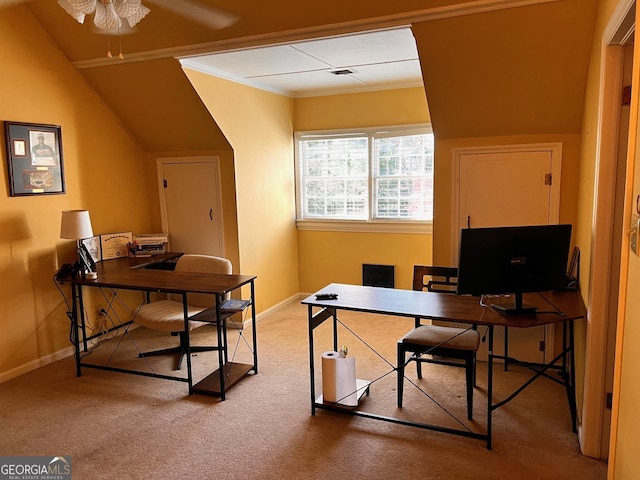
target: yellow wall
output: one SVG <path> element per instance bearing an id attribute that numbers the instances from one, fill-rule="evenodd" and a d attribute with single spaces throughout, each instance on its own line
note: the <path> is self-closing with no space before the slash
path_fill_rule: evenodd
<path id="1" fill-rule="evenodd" d="M 6 192 L 0 196 L 0 382 L 32 368 L 69 347 L 67 309 L 51 278 L 61 263 L 73 260 L 73 242 L 59 240 L 60 210 L 75 208 L 89 208 L 96 234 L 121 230 L 148 231 L 159 228 L 154 156 L 145 152 L 50 40 L 25 7 L 0 10 L 0 62 L 6 66 L 0 76 L 0 119 L 62 125 L 67 194 L 62 195 L 12 198 L 8 196 L 6 159 L 3 149 L 0 176 Z M 431 235 L 296 232 L 294 220 L 293 149 L 291 140 L 293 131 L 429 122 L 423 89 L 292 100 L 190 72 L 191 76 L 232 146 L 233 154 L 225 152 L 226 180 L 232 177 L 234 159 L 238 202 L 238 258 L 244 272 L 258 274 L 258 311 L 302 291 L 311 291 L 330 281 L 359 282 L 361 262 L 398 264 L 398 286 L 406 286 L 408 265 L 430 261 Z M 600 0 L 588 75 L 581 136 L 572 129 L 579 121 L 575 100 L 571 100 L 570 118 L 551 135 L 495 137 L 467 138 L 478 133 L 450 136 L 454 139 L 436 143 L 436 227 L 446 232 L 447 213 L 451 204 L 450 181 L 439 181 L 449 173 L 452 148 L 473 145 L 562 141 L 564 158 L 561 220 L 577 224 L 573 241 L 582 248 L 582 285 L 588 285 L 592 227 L 600 56 L 598 48 L 601 33 L 618 1 Z M 617 478 L 628 478 L 640 469 L 640 460 L 635 453 L 640 425 L 636 407 L 640 401 L 637 383 L 638 304 L 633 288 L 640 280 L 638 258 L 630 258 L 629 301 L 619 343 L 619 385 L 614 397 L 619 404 L 615 413 L 617 454 L 612 458 Z M 474 74 L 454 76 L 475 89 L 452 87 L 450 74 L 441 84 L 449 93 L 433 99 L 445 103 L 451 95 L 459 111 L 468 111 L 468 96 L 489 106 L 476 111 L 496 114 L 494 108 L 510 106 L 505 115 L 495 115 L 506 122 L 514 115 L 520 126 L 526 117 L 521 113 L 536 107 L 517 108 L 512 105 L 535 98 L 511 82 L 508 92 L 516 101 L 499 103 L 475 91 L 485 87 Z M 543 61 L 551 51 L 566 43 L 565 28 L 556 24 L 552 32 L 561 31 L 560 42 L 552 39 L 545 17 L 538 22 L 550 47 L 542 50 L 528 27 L 516 31 Z M 534 91 L 541 95 L 539 79 L 555 93 L 557 84 L 578 70 L 563 58 L 560 64 L 568 70 L 532 80 Z M 575 7 L 589 3 L 572 0 L 534 8 L 564 9 L 563 17 L 573 18 Z M 465 119 L 470 130 L 483 125 L 447 106 L 438 112 L 454 116 L 448 126 Z M 446 237 L 436 237 L 434 246 L 436 262 L 450 251 Z M 583 45 L 588 32 L 583 21 L 579 32 L 571 32 L 570 43 Z M 526 127 L 527 132 L 545 133 L 550 116 L 544 111 L 543 121 Z M 458 19 L 463 28 L 443 28 L 456 38 L 466 31 L 477 38 L 474 31 L 463 26 L 470 18 Z M 576 99 L 574 88 L 560 91 L 556 103 L 565 111 L 567 94 Z M 444 50 L 436 55 L 446 63 L 465 64 Z M 496 98 L 505 96 L 500 84 L 489 83 Z M 531 59 L 520 48 L 512 48 L 518 61 Z M 513 73 L 513 68 L 490 68 L 491 74 Z M 432 23 L 423 25 L 424 35 L 435 34 Z M 511 124 L 500 124 L 502 132 L 512 134 Z M 496 54 L 494 50 L 477 45 L 483 53 Z M 487 62 L 479 55 L 476 62 L 486 69 Z M 488 15 L 496 18 L 515 13 L 515 11 Z M 429 42 L 418 39 L 422 51 Z M 513 21 L 495 23 L 518 27 Z M 563 82 L 572 86 L 582 80 Z M 432 43 L 439 49 L 443 41 Z"/>
<path id="2" fill-rule="evenodd" d="M 572 240 L 575 244 L 577 218 L 579 173 L 581 169 L 580 142 L 580 135 L 518 135 L 520 136 L 453 139 L 436 140 L 435 149 L 435 169 L 434 188 L 436 201 L 434 201 L 434 225 L 433 252 L 435 264 L 451 265 L 458 245 L 452 238 L 453 226 L 451 220 L 455 218 L 453 209 L 456 204 L 453 194 L 454 185 L 452 179 L 455 178 L 454 149 L 461 148 L 503 145 L 515 145 L 558 142 L 562 144 L 562 161 L 559 223 L 573 224 Z M 575 329 L 577 386 L 578 408 L 582 406 L 582 393 L 585 355 L 586 329 L 584 322 L 576 322 Z M 559 352 L 561 348 L 561 328 L 557 325 L 555 352 Z"/>
<path id="3" fill-rule="evenodd" d="M 428 123 L 430 119 L 424 88 L 420 87 L 340 95 L 333 95 L 317 97 L 304 97 L 295 99 L 294 118 L 294 131 L 304 131 L 372 127 Z"/>
<path id="4" fill-rule="evenodd" d="M 297 294 L 299 290 L 298 279 L 298 250 L 294 218 L 295 214 L 292 127 L 293 102 L 290 98 L 263 91 L 186 69 L 187 75 L 231 145 L 234 153 L 238 217 L 239 266 L 242 273 L 256 275 L 256 305 L 259 312 Z"/>
<path id="5" fill-rule="evenodd" d="M 450 239 L 453 226 L 451 222 L 455 200 L 453 196 L 453 181 L 455 169 L 453 149 L 461 148 L 503 145 L 515 145 L 541 143 L 562 143 L 562 161 L 560 203 L 560 223 L 569 223 L 575 225 L 577 221 L 577 202 L 578 176 L 580 169 L 580 135 L 520 135 L 519 136 L 448 139 L 440 140 L 436 138 L 435 148 L 434 209 L 434 262 L 441 264 L 449 264 L 458 245 Z"/>
<path id="6" fill-rule="evenodd" d="M 311 293 L 331 283 L 362 284 L 362 263 L 369 263 L 395 266 L 395 286 L 399 288 L 412 289 L 413 264 L 430 264 L 432 247 L 430 234 L 405 234 L 301 231 L 298 233 L 300 258 L 300 292 Z"/>
<path id="7" fill-rule="evenodd" d="M 157 158 L 171 158 L 218 157 L 219 161 L 222 208 L 224 256 L 232 262 L 234 273 L 240 273 L 240 259 L 238 241 L 236 192 L 235 185 L 235 168 L 233 150 L 180 151 L 166 153 L 148 154 L 150 167 L 147 172 L 146 182 L 149 194 L 149 201 L 153 204 L 158 204 L 159 194 L 159 183 L 157 173 Z M 151 213 L 152 223 L 156 225 L 161 225 L 159 204 Z"/>
<path id="8" fill-rule="evenodd" d="M 412 268 L 413 264 L 431 264 L 431 234 L 426 234 L 298 231 L 300 292 L 310 293 L 332 282 L 362 284 L 362 263 L 395 265 L 396 287 L 411 288 Z M 409 88 L 395 90 L 295 99 L 294 127 L 296 131 L 323 130 L 430 123 L 424 88 Z"/>
<path id="9" fill-rule="evenodd" d="M 1 120 L 61 125 L 67 194 L 9 198 L 5 150 L 1 149 L 3 167 L 0 171 L 2 191 L 0 199 L 0 381 L 17 375 L 51 358 L 58 352 L 69 348 L 69 323 L 63 298 L 54 285 L 52 277 L 61 264 L 74 260 L 74 242 L 59 239 L 61 211 L 67 209 L 89 208 L 95 234 L 125 230 L 148 231 L 157 226 L 152 223 L 150 201 L 145 178 L 154 167 L 144 153 L 86 82 L 54 45 L 25 8 L 0 10 L 0 30 L 5 41 L 0 42 L 0 63 L 6 66 L 0 76 L 0 116 Z M 69 299 L 68 285 L 62 285 L 63 291 Z"/>
<path id="10" fill-rule="evenodd" d="M 640 387 L 637 370 L 640 360 L 640 350 L 637 345 L 640 340 L 640 300 L 634 287 L 640 284 L 640 258 L 629 250 L 629 237 L 625 235 L 623 241 L 621 276 L 622 283 L 619 308 L 616 347 L 616 362 L 613 397 L 614 401 L 612 413 L 610 462 L 609 467 L 609 478 L 621 479 L 634 478 L 640 470 L 640 459 L 637 453 L 637 446 L 640 441 L 640 415 L 637 408 L 640 403 Z M 625 225 L 631 224 L 631 215 L 637 213 L 637 199 L 640 194 L 640 96 L 637 87 L 640 83 L 640 50 L 636 44 L 634 49 L 633 68 L 633 83 L 630 119 L 626 190 L 625 195 Z M 636 8 L 635 26 L 640 24 L 640 9 Z M 610 2 L 606 2 L 603 7 L 611 7 Z"/>

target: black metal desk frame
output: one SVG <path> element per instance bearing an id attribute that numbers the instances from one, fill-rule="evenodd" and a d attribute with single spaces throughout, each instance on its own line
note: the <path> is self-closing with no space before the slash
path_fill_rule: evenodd
<path id="1" fill-rule="evenodd" d="M 480 306 L 477 298 L 415 291 L 337 284 L 332 284 L 316 293 L 330 292 L 338 294 L 338 300 L 316 300 L 315 294 L 302 301 L 308 308 L 311 414 L 315 416 L 317 408 L 457 435 L 486 441 L 487 450 L 492 448 L 492 415 L 494 411 L 512 400 L 538 378 L 544 376 L 564 385 L 567 395 L 572 425 L 572 431 L 576 433 L 575 373 L 573 321 L 584 317 L 586 313 L 578 292 L 561 292 L 527 297 L 527 303 L 537 304 L 547 309 L 571 295 L 567 312 L 558 310 L 559 315 L 538 320 L 535 316 L 512 318 L 505 317 L 489 308 Z M 338 310 L 348 310 L 376 314 L 406 317 L 412 319 L 416 317 L 486 326 L 488 330 L 487 416 L 485 433 L 405 420 L 320 401 L 316 394 L 315 375 L 314 330 L 330 318 L 333 323 L 333 349 L 338 350 Z M 493 403 L 493 359 L 505 357 L 494 354 L 494 326 L 525 327 L 558 322 L 563 323 L 563 347 L 561 352 L 547 364 L 533 364 L 508 357 L 509 363 L 525 366 L 534 371 L 534 375 L 505 399 Z M 560 380 L 549 375 L 548 369 L 559 370 Z"/>
<path id="2" fill-rule="evenodd" d="M 129 259 L 108 260 L 98 264 L 98 279 L 88 279 L 78 276 L 70 278 L 72 292 L 71 335 L 75 350 L 76 376 L 81 377 L 83 367 L 164 379 L 187 383 L 189 395 L 196 393 L 214 394 L 225 401 L 230 367 L 227 356 L 226 321 L 229 315 L 221 313 L 221 306 L 227 293 L 246 285 L 250 285 L 250 294 L 253 365 L 235 364 L 241 370 L 236 372 L 233 383 L 250 371 L 258 374 L 257 342 L 255 308 L 255 276 L 205 274 L 210 278 L 217 278 L 220 286 L 214 289 L 204 286 L 188 285 L 183 282 L 171 282 L 171 275 L 175 272 L 163 270 L 149 270 L 140 278 L 133 278 L 141 274 L 132 272 L 138 269 L 142 269 L 155 262 L 162 262 L 181 254 L 159 256 L 154 260 L 146 259 L 137 261 Z M 104 334 L 104 332 L 87 337 L 83 292 L 83 287 L 119 289 L 176 294 L 182 296 L 186 337 L 186 350 L 187 376 L 183 377 L 83 362 L 82 352 L 88 352 L 90 341 Z M 189 292 L 213 294 L 216 300 L 215 306 L 210 313 L 210 317 L 216 326 L 219 369 L 197 384 L 193 384 L 189 331 L 188 296 Z M 129 326 L 134 320 L 130 320 L 107 329 L 107 333 Z M 215 380 L 215 391 L 210 389 L 211 381 Z M 122 262 L 117 268 L 113 268 L 116 262 Z"/>

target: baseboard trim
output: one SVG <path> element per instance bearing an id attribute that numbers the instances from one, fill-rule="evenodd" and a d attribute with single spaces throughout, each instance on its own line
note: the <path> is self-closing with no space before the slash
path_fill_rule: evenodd
<path id="1" fill-rule="evenodd" d="M 73 355 L 74 351 L 74 347 L 70 346 L 46 356 L 37 359 L 19 366 L 11 370 L 0 373 L 0 384 L 17 377 L 57 361 Z M 309 295 L 299 293 L 291 296 L 256 315 L 256 323 L 258 323 L 267 316 L 283 308 L 292 303 Z M 244 328 L 250 326 L 250 320 L 244 319 L 243 324 Z M 138 325 L 132 325 L 133 329 Z"/>
<path id="2" fill-rule="evenodd" d="M 74 351 L 73 347 L 69 346 L 52 354 L 37 359 L 5 372 L 0 373 L 0 383 L 3 383 L 17 377 L 37 369 L 73 355 Z"/>
<path id="3" fill-rule="evenodd" d="M 257 324 L 266 317 L 294 302 L 304 297 L 299 293 L 293 295 L 282 301 L 257 314 L 256 315 L 256 324 Z M 242 324 L 244 328 L 250 327 L 251 323 L 250 318 L 244 318 Z"/>

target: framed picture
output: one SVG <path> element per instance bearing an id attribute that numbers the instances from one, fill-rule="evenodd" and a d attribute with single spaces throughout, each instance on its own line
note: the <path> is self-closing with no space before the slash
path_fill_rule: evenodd
<path id="1" fill-rule="evenodd" d="M 104 234 L 100 236 L 101 242 L 102 260 L 106 260 L 111 259 L 125 257 L 129 256 L 129 246 L 132 242 L 132 232 L 122 232 L 120 233 Z"/>
<path id="2" fill-rule="evenodd" d="M 5 138 L 8 167 L 9 190 L 11 196 L 54 194 L 65 194 L 65 188 L 61 135 L 61 126 L 13 122 L 5 122 Z"/>
<path id="3" fill-rule="evenodd" d="M 101 240 L 99 235 L 86 239 L 82 239 L 81 242 L 86 248 L 92 258 L 94 262 L 98 262 L 102 260 Z"/>

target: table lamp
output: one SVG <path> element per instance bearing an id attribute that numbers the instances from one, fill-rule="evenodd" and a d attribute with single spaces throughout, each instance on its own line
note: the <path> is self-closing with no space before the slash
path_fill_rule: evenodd
<path id="1" fill-rule="evenodd" d="M 64 239 L 73 239 L 77 241 L 78 267 L 78 272 L 90 279 L 96 279 L 98 274 L 91 269 L 91 259 L 86 257 L 88 253 L 82 244 L 82 240 L 93 236 L 93 231 L 88 210 L 67 210 L 62 212 L 61 227 L 60 237 Z"/>

